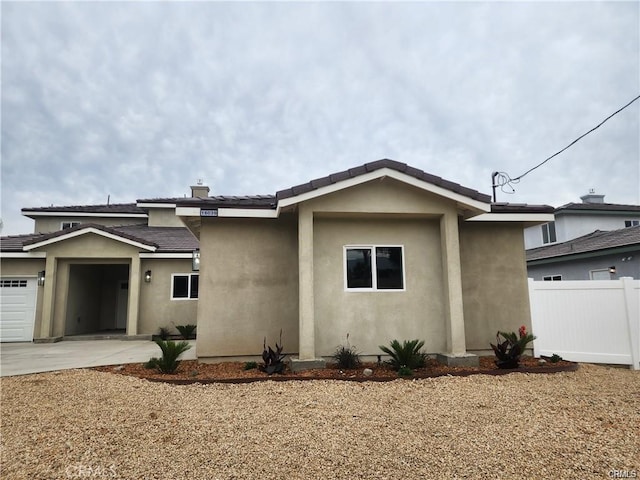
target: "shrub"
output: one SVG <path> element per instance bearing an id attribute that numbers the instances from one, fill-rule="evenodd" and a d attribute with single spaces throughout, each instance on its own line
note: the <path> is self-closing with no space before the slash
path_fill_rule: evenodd
<path id="1" fill-rule="evenodd" d="M 495 362 L 498 368 L 509 369 L 517 368 L 522 354 L 530 342 L 535 340 L 535 336 L 526 332 L 526 328 L 524 325 L 519 328 L 518 335 L 514 332 L 498 332 L 496 336 L 496 344 L 490 344 L 495 354 L 496 358 Z M 503 338 L 502 342 L 499 337 Z"/>
<path id="2" fill-rule="evenodd" d="M 169 328 L 165 327 L 160 327 L 158 336 L 159 336 L 161 340 L 166 340 L 169 338 L 170 332 Z"/>
<path id="3" fill-rule="evenodd" d="M 174 373 L 178 367 L 180 362 L 178 360 L 179 356 L 191 347 L 188 342 L 184 341 L 177 343 L 173 341 L 159 340 L 154 341 L 162 349 L 162 357 L 158 358 L 156 364 L 157 368 L 163 373 Z"/>
<path id="4" fill-rule="evenodd" d="M 245 371 L 255 369 L 258 367 L 257 362 L 253 361 L 249 361 L 244 364 L 244 369 Z"/>
<path id="5" fill-rule="evenodd" d="M 263 357 L 263 364 L 260 369 L 270 375 L 274 373 L 283 373 L 285 368 L 284 360 L 285 356 L 282 352 L 283 348 L 281 339 L 282 333 L 282 329 L 280 332 L 280 344 L 276 343 L 276 349 L 274 350 L 269 346 L 266 345 L 266 337 L 264 337 L 262 359 Z"/>
<path id="6" fill-rule="evenodd" d="M 414 372 L 409 368 L 406 366 L 401 366 L 398 370 L 398 375 L 401 377 L 412 377 Z"/>
<path id="7" fill-rule="evenodd" d="M 554 353 L 550 358 L 550 362 L 553 363 L 558 363 L 558 362 L 563 360 L 563 358 L 559 355 Z"/>
<path id="8" fill-rule="evenodd" d="M 333 357 L 338 367 L 342 369 L 353 369 L 359 367 L 361 363 L 358 352 L 355 347 L 349 344 L 349 334 L 347 334 L 346 339 L 347 340 L 346 345 L 341 345 L 337 347 Z"/>
<path id="9" fill-rule="evenodd" d="M 145 369 L 156 369 L 158 366 L 158 358 L 156 357 L 152 357 L 145 363 L 143 365 Z"/>
<path id="10" fill-rule="evenodd" d="M 424 345 L 424 341 L 416 339 L 415 340 L 405 341 L 401 344 L 396 340 L 390 341 L 390 347 L 379 346 L 380 349 L 391 357 L 387 362 L 398 372 L 403 366 L 411 370 L 424 367 L 426 364 L 426 353 L 422 352 L 421 350 Z"/>
<path id="11" fill-rule="evenodd" d="M 188 325 L 176 325 L 176 328 L 185 340 L 190 339 L 195 337 L 194 333 L 196 329 L 196 325 L 190 324 L 186 324 Z"/>

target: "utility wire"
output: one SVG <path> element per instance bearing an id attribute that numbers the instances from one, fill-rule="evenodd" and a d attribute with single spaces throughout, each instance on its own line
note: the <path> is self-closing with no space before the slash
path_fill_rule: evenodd
<path id="1" fill-rule="evenodd" d="M 522 178 L 543 165 L 572 146 L 580 140 L 600 127 L 610 119 L 635 102 L 640 99 L 640 95 L 633 99 L 628 103 L 607 117 L 597 125 L 577 138 L 565 147 L 544 160 L 538 164 L 517 177 L 512 178 L 505 172 L 494 172 L 492 175 L 492 179 L 494 194 L 494 202 L 496 201 L 495 196 L 495 187 L 501 187 L 502 192 L 511 194 L 516 192 L 512 185 L 513 184 L 517 184 Z M 504 189 L 508 186 L 511 190 L 510 192 Z"/>

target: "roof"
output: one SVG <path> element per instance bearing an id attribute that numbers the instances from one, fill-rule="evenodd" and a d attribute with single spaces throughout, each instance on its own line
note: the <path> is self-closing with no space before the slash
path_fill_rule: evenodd
<path id="1" fill-rule="evenodd" d="M 146 214 L 145 210 L 139 207 L 134 203 L 128 203 L 126 204 L 85 205 L 67 206 L 56 206 L 32 208 L 24 208 L 21 210 L 24 215 L 43 213 L 75 213 L 98 214 L 120 214 L 125 215 L 138 214 L 142 215 Z"/>
<path id="2" fill-rule="evenodd" d="M 499 202 L 497 203 L 492 203 L 491 208 L 491 213 L 553 213 L 555 209 L 551 206 L 547 205 L 537 205 L 521 204 L 505 203 Z"/>
<path id="3" fill-rule="evenodd" d="M 385 168 L 393 170 L 475 200 L 486 203 L 490 203 L 491 199 L 489 195 L 481 193 L 477 191 L 443 179 L 437 176 L 429 174 L 424 171 L 390 159 L 382 159 L 323 177 L 293 187 L 278 191 L 275 199 L 280 200 L 296 196 L 371 172 Z"/>
<path id="4" fill-rule="evenodd" d="M 564 242 L 531 249 L 526 251 L 527 262 L 552 258 L 563 257 L 584 253 L 601 251 L 626 247 L 636 247 L 640 249 L 640 226 L 635 226 L 612 231 L 602 231 L 598 230 L 583 236 Z"/>
<path id="5" fill-rule="evenodd" d="M 198 248 L 199 242 L 191 232 L 185 227 L 151 227 L 144 225 L 131 225 L 115 227 L 108 227 L 96 224 L 86 223 L 74 227 L 46 234 L 33 234 L 4 237 L 0 238 L 0 247 L 3 252 L 23 252 L 25 247 L 67 236 L 80 234 L 82 230 L 98 231 L 147 246 L 152 247 L 155 253 L 189 253 Z"/>
<path id="6" fill-rule="evenodd" d="M 213 196 L 205 198 L 186 198 L 180 199 L 176 204 L 183 205 L 196 204 L 200 206 L 215 208 L 254 208 L 275 209 L 276 205 L 276 196 L 272 195 L 248 195 L 246 196 Z"/>
<path id="7" fill-rule="evenodd" d="M 613 204 L 609 203 L 568 203 L 555 209 L 556 214 L 561 214 L 571 212 L 600 212 L 604 213 L 606 212 L 635 213 L 640 214 L 640 205 Z"/>

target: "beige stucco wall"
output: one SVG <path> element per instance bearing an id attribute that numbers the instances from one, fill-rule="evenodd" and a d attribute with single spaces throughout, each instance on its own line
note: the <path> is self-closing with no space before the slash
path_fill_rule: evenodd
<path id="1" fill-rule="evenodd" d="M 148 211 L 149 218 L 148 219 L 148 225 L 154 227 L 158 226 L 165 227 L 184 227 L 185 225 L 175 213 L 175 208 L 149 208 Z"/>
<path id="2" fill-rule="evenodd" d="M 67 217 L 61 216 L 59 217 L 42 217 L 36 218 L 34 228 L 34 233 L 49 233 L 61 230 L 62 222 L 79 222 L 84 224 L 91 223 L 106 226 L 136 225 L 141 224 L 146 224 L 148 220 L 144 217 L 128 218 L 115 218 L 93 217 Z"/>
<path id="3" fill-rule="evenodd" d="M 296 352 L 298 347 L 298 303 L 297 230 L 296 218 L 290 215 L 284 215 L 278 219 L 203 219 L 200 240 L 201 257 L 200 282 L 200 298 L 198 302 L 198 323 L 197 348 L 199 357 L 244 356 L 261 354 L 264 336 L 272 347 L 277 340 L 281 329 L 285 352 Z"/>
<path id="4" fill-rule="evenodd" d="M 489 342 L 495 342 L 496 331 L 517 331 L 521 325 L 526 325 L 531 332 L 531 326 L 523 232 L 523 226 L 518 223 L 497 223 L 463 222 L 460 227 L 460 237 L 465 320 L 465 332 L 468 351 L 481 350 L 490 350 Z"/>
<path id="5" fill-rule="evenodd" d="M 7 258 L 2 257 L 0 260 L 0 276 L 5 277 L 17 276 L 18 277 L 30 277 L 37 278 L 38 272 L 45 270 L 45 259 L 29 259 Z M 34 336 L 39 332 L 42 314 L 43 296 L 44 287 L 38 285 L 37 291 L 34 332 Z"/>
<path id="6" fill-rule="evenodd" d="M 347 332 L 351 343 L 364 355 L 380 355 L 379 345 L 388 345 L 391 339 L 405 340 L 417 338 L 425 340 L 425 349 L 429 352 L 441 352 L 446 347 L 439 220 L 431 218 L 401 219 L 328 218 L 316 217 L 314 224 L 314 276 L 316 337 L 316 353 L 320 356 L 331 356 L 339 344 L 344 344 Z M 405 291 L 349 292 L 344 289 L 344 245 L 402 245 L 404 249 L 405 279 Z"/>
<path id="7" fill-rule="evenodd" d="M 140 302 L 140 310 L 138 334 L 157 334 L 160 327 L 169 328 L 172 333 L 177 333 L 173 325 L 197 324 L 197 299 L 191 299 L 171 300 L 172 274 L 192 274 L 192 264 L 191 259 L 143 259 L 141 265 Z M 144 283 L 144 273 L 150 269 L 152 273 L 152 279 L 150 283 Z"/>

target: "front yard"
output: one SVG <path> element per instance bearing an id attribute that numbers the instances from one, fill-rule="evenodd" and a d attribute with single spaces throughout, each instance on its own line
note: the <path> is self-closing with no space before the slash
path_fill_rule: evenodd
<path id="1" fill-rule="evenodd" d="M 443 377 L 430 379 L 356 383 L 327 380 L 174 386 L 90 369 L 1 378 L 2 479 L 120 478 L 125 479 L 264 479 L 369 478 L 373 479 L 474 478 L 610 478 L 617 473 L 640 474 L 640 373 L 629 370 L 582 365 L 578 371 L 544 375 L 516 373 L 502 376 Z"/>

